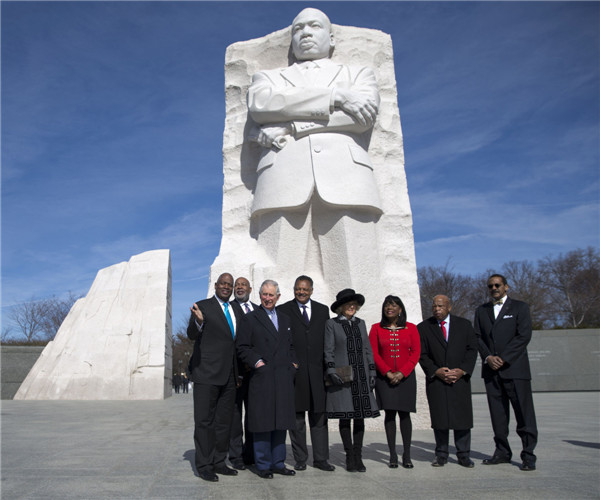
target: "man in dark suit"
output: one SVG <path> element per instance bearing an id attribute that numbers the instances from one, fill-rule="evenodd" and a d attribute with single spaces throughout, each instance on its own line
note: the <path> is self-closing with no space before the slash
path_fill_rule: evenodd
<path id="1" fill-rule="evenodd" d="M 452 304 L 446 295 L 439 295 L 433 298 L 432 311 L 434 315 L 419 324 L 418 329 L 421 340 L 421 349 L 420 364 L 426 374 L 426 389 L 432 425 L 436 443 L 435 458 L 431 466 L 440 467 L 447 463 L 449 451 L 449 430 L 453 429 L 458 462 L 462 467 L 471 468 L 475 466 L 470 457 L 471 429 L 473 425 L 473 417 L 470 378 L 475 366 L 477 355 L 477 338 L 470 321 L 450 314 Z"/>
<path id="2" fill-rule="evenodd" d="M 195 451 L 195 463 L 199 476 L 206 481 L 218 481 L 217 473 L 225 475 L 237 475 L 237 471 L 228 467 L 225 463 L 228 448 L 235 397 L 235 386 L 237 375 L 237 367 L 235 353 L 235 337 L 236 327 L 241 321 L 243 314 L 238 304 L 228 302 L 233 290 L 233 277 L 228 273 L 221 274 L 215 284 L 215 294 L 212 298 L 196 302 L 191 309 L 191 315 L 187 331 L 188 338 L 195 341 L 192 358 L 190 364 L 191 378 L 194 384 L 193 396 L 195 429 L 194 433 Z"/>
<path id="3" fill-rule="evenodd" d="M 297 366 L 292 340 L 290 319 L 282 312 L 276 311 L 275 306 L 280 296 L 278 284 L 271 280 L 266 280 L 261 286 L 260 291 L 261 307 L 245 316 L 241 324 L 237 341 L 237 351 L 240 358 L 251 370 L 249 389 L 249 430 L 253 433 L 255 461 L 258 475 L 263 478 L 272 478 L 274 473 L 289 476 L 295 475 L 294 470 L 285 468 L 286 449 L 285 445 L 286 431 L 295 428 L 294 395 L 293 379 Z"/>
<path id="4" fill-rule="evenodd" d="M 536 469 L 536 457 L 533 452 L 537 443 L 537 427 L 531 388 L 531 375 L 527 351 L 527 346 L 531 339 L 532 329 L 529 307 L 526 303 L 507 297 L 508 286 L 506 277 L 494 273 L 488 280 L 487 284 L 492 301 L 478 307 L 475 314 L 474 328 L 479 340 L 479 351 L 482 361 L 482 375 L 484 379 L 496 447 L 492 457 L 483 461 L 486 466 L 510 462 L 512 454 L 508 441 L 509 425 L 509 401 L 512 405 L 517 423 L 517 434 L 521 437 L 523 449 L 521 453 L 522 464 L 521 471 L 532 471 Z"/>
<path id="5" fill-rule="evenodd" d="M 230 438 L 229 453 L 229 460 L 234 468 L 240 470 L 246 470 L 246 465 L 254 464 L 254 457 L 252 433 L 248 432 L 248 390 L 250 369 L 238 359 L 238 375 L 236 387 L 236 397 Z M 238 303 L 245 315 L 259 307 L 259 305 L 254 303 L 249 300 L 252 289 L 248 280 L 243 277 L 239 277 L 235 280 L 233 293 L 235 298 L 234 301 Z M 245 407 L 245 415 L 242 419 L 243 413 L 243 407 Z"/>
<path id="6" fill-rule="evenodd" d="M 326 397 L 324 382 L 324 335 L 325 323 L 329 317 L 329 307 L 310 299 L 313 292 L 313 281 L 310 277 L 303 275 L 297 278 L 294 285 L 295 300 L 289 301 L 277 308 L 291 318 L 293 343 L 299 365 L 295 380 L 295 398 L 296 426 L 294 430 L 290 430 L 292 449 L 296 463 L 294 469 L 300 471 L 305 470 L 308 457 L 305 414 L 307 411 L 313 450 L 313 467 L 326 471 L 332 471 L 336 468 L 329 463 L 329 450 L 327 416 L 325 411 Z"/>

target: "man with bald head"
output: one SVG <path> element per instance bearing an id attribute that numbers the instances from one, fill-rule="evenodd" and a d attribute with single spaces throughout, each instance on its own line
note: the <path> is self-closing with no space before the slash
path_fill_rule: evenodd
<path id="1" fill-rule="evenodd" d="M 229 302 L 234 284 L 232 274 L 222 273 L 215 282 L 215 293 L 213 297 L 196 302 L 191 308 L 191 315 L 187 330 L 188 337 L 194 341 L 193 353 L 190 363 L 191 378 L 194 384 L 193 392 L 195 429 L 194 433 L 195 453 L 195 463 L 199 476 L 204 480 L 213 482 L 218 481 L 218 474 L 229 475 L 237 475 L 237 470 L 229 468 L 225 463 L 228 449 L 236 392 L 237 366 L 235 344 L 236 328 L 240 324 L 244 313 L 237 302 Z"/>
<path id="2" fill-rule="evenodd" d="M 430 409 L 431 423 L 436 441 L 435 454 L 432 466 L 441 467 L 448 463 L 449 447 L 449 430 L 453 428 L 458 464 L 471 469 L 474 465 L 470 458 L 471 429 L 473 425 L 470 379 L 476 363 L 478 342 L 474 329 L 467 319 L 451 315 L 451 301 L 446 295 L 436 295 L 433 300 L 432 309 L 433 315 L 419 324 L 418 329 L 421 340 L 421 351 L 420 364 L 426 374 L 426 391 Z"/>
<path id="3" fill-rule="evenodd" d="M 348 270 L 360 267 L 366 275 L 379 275 L 376 259 L 365 259 L 360 251 L 346 251 L 340 243 L 345 241 L 356 247 L 362 242 L 375 241 L 375 223 L 382 210 L 368 149 L 371 130 L 376 120 L 380 99 L 375 75 L 372 69 L 360 66 L 350 66 L 330 59 L 336 43 L 329 18 L 320 10 L 308 8 L 301 11 L 293 21 L 291 29 L 291 47 L 295 62 L 289 67 L 260 71 L 254 75 L 248 94 L 248 109 L 254 124 L 248 138 L 263 147 L 257 167 L 257 178 L 252 208 L 259 243 L 274 261 L 283 254 L 285 259 L 290 240 L 296 242 L 294 250 L 303 255 L 296 270 L 302 272 L 306 266 L 323 269 L 323 276 L 341 279 L 339 261 L 344 261 Z M 291 262 L 279 263 L 288 270 Z"/>

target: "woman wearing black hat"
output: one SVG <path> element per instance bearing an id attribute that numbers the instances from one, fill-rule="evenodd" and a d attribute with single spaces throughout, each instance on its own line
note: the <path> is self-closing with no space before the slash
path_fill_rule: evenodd
<path id="1" fill-rule="evenodd" d="M 362 461 L 362 445 L 364 434 L 364 418 L 380 416 L 372 389 L 375 384 L 376 370 L 365 322 L 354 315 L 365 302 L 364 296 L 351 289 L 345 289 L 336 294 L 336 300 L 330 308 L 338 316 L 326 322 L 324 342 L 324 356 L 326 367 L 327 402 L 326 407 L 329 419 L 339 419 L 340 433 L 346 455 L 346 467 L 348 471 L 366 472 L 366 468 Z M 354 428 L 351 432 L 351 420 L 354 420 Z"/>

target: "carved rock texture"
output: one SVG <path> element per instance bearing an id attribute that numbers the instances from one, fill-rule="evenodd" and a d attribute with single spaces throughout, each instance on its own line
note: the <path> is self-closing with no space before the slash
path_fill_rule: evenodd
<path id="1" fill-rule="evenodd" d="M 223 141 L 224 178 L 222 223 L 223 231 L 220 251 L 211 268 L 209 283 L 209 296 L 219 274 L 225 272 L 247 277 L 253 285 L 252 299 L 258 302 L 258 288 L 263 279 L 274 279 L 280 283 L 282 295 L 279 303 L 293 298 L 293 283 L 298 274 L 309 274 L 315 282 L 313 298 L 328 305 L 334 303 L 336 293 L 343 288 L 354 288 L 366 297 L 365 306 L 357 313 L 368 325 L 380 321 L 383 298 L 389 294 L 400 295 L 406 307 L 409 321 L 416 324 L 422 320 L 417 278 L 411 210 L 404 167 L 403 139 L 398 106 L 391 36 L 379 30 L 333 25 L 336 44 L 331 60 L 350 65 L 369 66 L 375 70 L 381 99 L 378 117 L 372 133 L 369 151 L 384 213 L 376 224 L 377 241 L 339 241 L 340 248 L 354 249 L 367 259 L 378 259 L 380 275 L 368 275 L 358 266 L 351 270 L 352 280 L 337 280 L 333 277 L 324 278 L 317 267 L 298 269 L 297 262 L 303 258 L 290 250 L 287 265 L 274 265 L 257 242 L 251 214 L 253 191 L 256 184 L 256 168 L 261 148 L 244 140 L 252 122 L 247 113 L 246 95 L 254 73 L 261 70 L 278 68 L 292 64 L 289 27 L 257 39 L 232 44 L 226 51 L 225 70 L 226 114 Z M 419 366 L 419 400 L 416 427 L 427 428 L 429 420 L 422 373 Z M 289 248 L 302 247 L 303 242 L 290 242 Z"/>
<path id="2" fill-rule="evenodd" d="M 133 256 L 129 261 L 117 264 L 99 271 L 86 297 L 78 300 L 74 305 L 53 340 L 46 347 L 19 389 L 14 399 L 31 400 L 134 400 L 163 399 L 171 395 L 171 275 L 169 250 L 155 250 Z"/>

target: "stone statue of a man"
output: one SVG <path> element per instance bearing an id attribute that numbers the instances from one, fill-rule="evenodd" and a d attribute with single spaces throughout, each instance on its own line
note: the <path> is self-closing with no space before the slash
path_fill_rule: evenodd
<path id="1" fill-rule="evenodd" d="M 257 166 L 257 178 L 252 207 L 252 216 L 258 223 L 258 241 L 273 260 L 296 258 L 304 261 L 302 266 L 307 272 L 316 267 L 326 280 L 330 273 L 345 272 L 344 266 L 353 266 L 352 254 L 360 251 L 360 240 L 366 239 L 375 244 L 374 224 L 382 211 L 372 165 L 367 152 L 371 129 L 376 119 L 380 101 L 375 74 L 370 68 L 346 65 L 329 60 L 335 44 L 330 20 L 321 10 L 309 8 L 298 13 L 292 24 L 292 49 L 296 62 L 285 68 L 261 71 L 254 75 L 248 94 L 249 113 L 255 124 L 248 137 L 264 148 Z M 354 246 L 356 250 L 347 250 L 346 246 Z"/>

